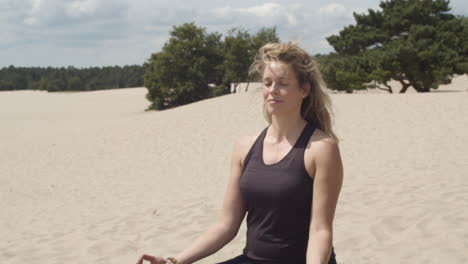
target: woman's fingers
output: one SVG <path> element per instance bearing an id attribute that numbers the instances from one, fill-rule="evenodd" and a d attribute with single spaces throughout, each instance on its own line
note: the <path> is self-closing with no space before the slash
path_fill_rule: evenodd
<path id="1" fill-rule="evenodd" d="M 143 255 L 142 255 L 136 264 L 144 264 L 143 261 L 146 260 L 150 262 L 150 264 L 163 264 L 167 263 L 166 259 L 162 257 L 149 255 L 145 254 Z"/>
<path id="2" fill-rule="evenodd" d="M 153 256 L 144 254 L 144 255 L 141 256 L 137 263 L 138 264 L 143 264 L 144 259 L 145 260 L 150 261 L 151 264 L 157 264 L 156 258 Z"/>

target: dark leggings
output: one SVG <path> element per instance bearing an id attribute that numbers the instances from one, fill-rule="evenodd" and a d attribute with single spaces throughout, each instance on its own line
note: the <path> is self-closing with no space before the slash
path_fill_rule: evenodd
<path id="1" fill-rule="evenodd" d="M 242 254 L 238 256 L 229 260 L 223 262 L 217 263 L 215 264 L 258 264 L 254 262 L 253 261 L 253 260 L 246 256 Z"/>
<path id="2" fill-rule="evenodd" d="M 254 260 L 243 254 L 240 255 L 229 260 L 223 262 L 217 263 L 215 264 L 263 264 L 260 262 L 255 262 Z M 335 253 L 333 250 L 328 263 L 329 264 L 337 264 L 335 257 Z M 292 264 L 290 263 L 284 263 L 287 264 Z"/>

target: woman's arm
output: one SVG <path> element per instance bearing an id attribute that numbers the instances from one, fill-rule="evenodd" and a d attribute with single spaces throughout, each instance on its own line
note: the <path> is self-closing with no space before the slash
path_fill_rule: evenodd
<path id="1" fill-rule="evenodd" d="M 343 180 L 343 166 L 337 141 L 331 138 L 327 138 L 314 142 L 311 147 L 314 151 L 312 161 L 314 165 L 315 169 L 313 193 L 312 216 L 310 225 L 308 246 L 306 259 L 308 264 L 327 264 L 331 255 L 333 236 L 333 221 L 336 207 Z"/>
<path id="2" fill-rule="evenodd" d="M 241 161 L 245 155 L 249 139 L 248 137 L 243 137 L 236 142 L 232 153 L 230 175 L 228 182 L 227 189 L 224 198 L 223 206 L 217 222 L 211 226 L 208 230 L 195 240 L 192 245 L 175 256 L 179 264 L 189 264 L 213 254 L 219 250 L 232 240 L 236 236 L 244 218 L 246 211 L 240 192 L 239 182 L 242 172 L 242 166 Z"/>

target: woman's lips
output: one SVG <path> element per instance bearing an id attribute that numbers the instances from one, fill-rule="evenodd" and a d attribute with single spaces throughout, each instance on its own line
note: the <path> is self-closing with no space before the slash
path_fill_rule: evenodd
<path id="1" fill-rule="evenodd" d="M 274 104 L 282 102 L 283 101 L 271 99 L 267 101 L 271 104 Z"/>

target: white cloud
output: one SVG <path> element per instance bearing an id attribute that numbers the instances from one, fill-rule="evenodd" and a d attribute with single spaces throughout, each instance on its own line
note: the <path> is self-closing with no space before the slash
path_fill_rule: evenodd
<path id="1" fill-rule="evenodd" d="M 37 18 L 33 17 L 28 17 L 23 20 L 24 24 L 31 26 L 37 24 L 38 22 Z"/>
<path id="2" fill-rule="evenodd" d="M 233 9 L 230 7 L 222 7 L 218 8 L 214 8 L 212 11 L 214 14 L 220 17 L 225 17 L 229 16 L 233 13 Z"/>
<path id="3" fill-rule="evenodd" d="M 66 14 L 71 17 L 91 16 L 91 15 L 95 14 L 99 4 L 98 0 L 75 0 L 68 5 L 66 9 Z"/>
<path id="4" fill-rule="evenodd" d="M 296 25 L 298 21 L 294 13 L 294 11 L 298 9 L 298 5 L 296 4 L 289 6 L 283 6 L 279 4 L 275 3 L 265 3 L 260 5 L 242 8 L 221 7 L 212 9 L 211 12 L 219 18 L 235 17 L 239 20 L 250 19 L 250 22 L 254 23 L 277 24 L 285 23 L 289 25 Z"/>
<path id="5" fill-rule="evenodd" d="M 38 19 L 37 16 L 40 11 L 41 7 L 41 0 L 31 0 L 29 4 L 30 4 L 30 7 L 27 13 L 27 16 L 23 19 L 23 23 L 30 26 L 34 25 L 38 23 Z"/>
<path id="6" fill-rule="evenodd" d="M 284 9 L 279 4 L 273 3 L 266 3 L 264 4 L 259 6 L 255 6 L 246 8 L 237 8 L 238 12 L 250 14 L 261 17 L 274 16 L 281 16 Z"/>
<path id="7" fill-rule="evenodd" d="M 32 0 L 31 3 L 32 3 L 31 10 L 32 13 L 36 12 L 40 9 L 41 3 L 43 1 L 39 0 Z"/>
<path id="8" fill-rule="evenodd" d="M 320 15 L 333 16 L 345 16 L 349 15 L 349 12 L 344 5 L 336 3 L 331 3 L 323 7 L 319 8 L 318 12 Z"/>

